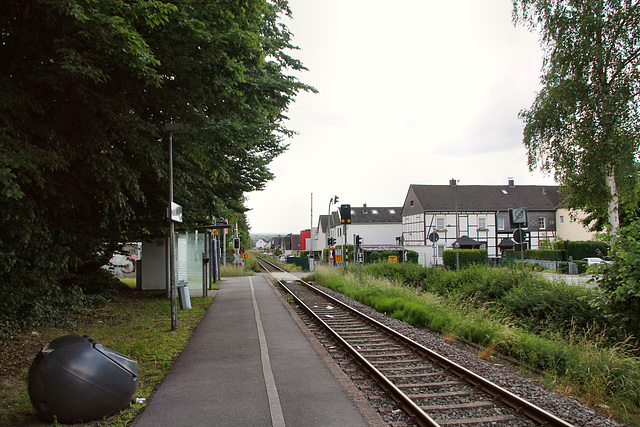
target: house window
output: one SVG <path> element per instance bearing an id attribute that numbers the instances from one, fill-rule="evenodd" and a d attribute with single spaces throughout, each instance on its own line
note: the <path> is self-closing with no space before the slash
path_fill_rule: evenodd
<path id="1" fill-rule="evenodd" d="M 411 200 L 410 202 L 410 206 L 414 206 L 414 200 Z"/>
<path id="2" fill-rule="evenodd" d="M 372 214 L 376 215 L 378 214 L 378 210 L 377 209 L 373 209 L 371 210 Z"/>
<path id="3" fill-rule="evenodd" d="M 486 224 L 486 219 L 487 218 L 481 217 L 479 218 L 478 219 L 478 228 L 481 230 L 485 230 L 487 229 Z"/>
<path id="4" fill-rule="evenodd" d="M 563 215 L 561 215 L 560 218 L 560 223 L 563 224 L 564 224 L 564 220 L 565 220 Z"/>
<path id="5" fill-rule="evenodd" d="M 503 230 L 505 229 L 504 224 L 504 218 L 497 218 L 497 226 L 498 230 Z"/>
<path id="6" fill-rule="evenodd" d="M 443 245 L 438 245 L 438 257 L 442 258 L 444 250 L 445 250 L 445 246 Z"/>
<path id="7" fill-rule="evenodd" d="M 538 223 L 539 229 L 544 230 L 545 228 L 545 217 L 539 217 L 538 219 Z"/>
<path id="8" fill-rule="evenodd" d="M 445 228 L 445 219 L 444 217 L 440 217 L 436 219 L 436 226 L 437 230 L 444 230 Z"/>
<path id="9" fill-rule="evenodd" d="M 390 209 L 389 212 L 389 214 L 394 215 L 392 214 L 396 214 L 396 210 L 394 209 Z"/>

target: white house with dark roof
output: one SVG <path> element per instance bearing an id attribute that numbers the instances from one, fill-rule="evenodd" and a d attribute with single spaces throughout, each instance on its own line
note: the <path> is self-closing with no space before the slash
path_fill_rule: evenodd
<path id="1" fill-rule="evenodd" d="M 369 207 L 365 204 L 361 207 L 351 206 L 351 223 L 347 225 L 347 236 L 344 235 L 344 226 L 341 222 L 339 210 L 333 211 L 330 215 L 320 215 L 316 232 L 317 239 L 314 247 L 318 252 L 327 247 L 327 238 L 332 237 L 336 239 L 336 246 L 344 244 L 346 239 L 346 245 L 354 244 L 354 235 L 360 235 L 363 240 L 363 248 L 370 251 L 375 250 L 388 250 L 399 247 L 399 239 L 402 234 L 402 207 Z"/>
<path id="2" fill-rule="evenodd" d="M 513 235 L 515 228 L 510 227 L 509 210 L 513 208 L 525 208 L 527 213 L 527 238 L 524 244 L 526 248 L 538 249 L 540 241 L 553 239 L 556 235 L 556 212 L 561 201 L 557 186 L 516 186 L 513 180 L 509 180 L 508 185 L 457 185 L 453 179 L 449 185 L 411 185 L 408 190 L 402 210 L 402 234 L 405 249 L 419 252 L 419 263 L 423 265 L 442 264 L 442 254 L 444 250 L 453 249 L 456 242 L 463 248 L 486 248 L 490 257 L 499 257 L 502 250 L 514 247 Z"/>
<path id="3" fill-rule="evenodd" d="M 358 235 L 362 238 L 363 242 L 362 248 L 366 251 L 398 249 L 400 245 L 399 239 L 402 234 L 402 207 L 369 207 L 365 204 L 361 207 L 357 207 L 351 206 L 351 223 L 347 229 L 347 244 L 354 244 L 353 236 Z"/>

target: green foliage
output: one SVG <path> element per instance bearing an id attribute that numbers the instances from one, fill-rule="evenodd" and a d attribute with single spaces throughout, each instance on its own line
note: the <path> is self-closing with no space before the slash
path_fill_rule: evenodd
<path id="1" fill-rule="evenodd" d="M 404 267 L 416 272 L 411 264 L 380 263 L 368 265 L 361 285 L 355 273 L 344 274 L 342 269 L 318 268 L 313 276 L 312 280 L 398 319 L 416 326 L 463 338 L 513 357 L 528 365 L 544 370 L 550 386 L 562 386 L 573 390 L 591 403 L 605 405 L 623 420 L 635 420 L 640 406 L 640 368 L 637 358 L 630 356 L 627 344 L 613 345 L 603 328 L 596 334 L 589 323 L 597 320 L 587 318 L 595 313 L 583 302 L 590 291 L 560 282 L 549 282 L 530 273 L 503 268 L 491 269 L 481 266 L 471 267 L 458 273 L 440 268 L 423 268 L 424 288 L 430 291 L 424 292 L 395 280 L 386 278 L 395 274 L 404 277 L 403 282 L 411 282 L 410 275 L 401 271 Z M 526 310 L 533 328 L 528 332 L 526 322 L 518 320 L 522 327 L 514 326 L 514 312 Z M 483 298 L 484 292 L 509 303 L 504 306 Z M 532 332 L 542 330 L 541 325 L 535 325 L 536 319 L 548 328 L 542 336 Z M 590 327 L 578 334 L 578 322 Z M 484 291 L 473 292 L 474 281 Z M 561 327 L 562 331 L 550 331 L 555 326 Z M 385 277 L 376 278 L 370 274 L 375 273 Z"/>
<path id="2" fill-rule="evenodd" d="M 0 286 L 0 337 L 11 331 L 21 328 L 45 325 L 54 326 L 68 326 L 74 322 L 74 318 L 88 306 L 105 301 L 117 293 L 122 287 L 120 281 L 104 271 L 90 274 L 78 274 L 73 277 L 73 281 L 67 280 L 57 284 L 27 286 L 14 283 L 9 286 Z"/>
<path id="3" fill-rule="evenodd" d="M 443 264 L 450 269 L 456 269 L 457 265 L 456 255 L 459 257 L 459 267 L 464 267 L 476 264 L 488 264 L 488 251 L 485 249 L 461 249 L 459 250 L 445 250 L 443 253 Z"/>
<path id="4" fill-rule="evenodd" d="M 604 257 L 608 255 L 609 251 L 609 246 L 607 243 L 599 241 L 566 241 L 565 244 L 567 250 L 568 256 L 572 256 L 574 260 L 581 260 L 587 257 Z"/>
<path id="5" fill-rule="evenodd" d="M 414 251 L 407 251 L 406 254 L 407 262 L 410 263 L 418 263 L 419 257 L 419 253 Z"/>
<path id="6" fill-rule="evenodd" d="M 596 230 L 608 225 L 615 229 L 618 225 L 615 215 L 609 215 L 609 202 L 617 210 L 637 209 L 634 190 L 638 172 L 637 168 L 640 127 L 638 112 L 640 108 L 640 54 L 637 41 L 640 37 L 640 11 L 635 3 L 624 0 L 586 1 L 568 0 L 513 0 L 515 21 L 523 24 L 539 34 L 545 56 L 543 64 L 542 87 L 531 107 L 519 113 L 525 124 L 524 141 L 528 151 L 529 167 L 553 173 L 570 195 L 566 200 L 568 206 L 585 210 L 596 223 Z"/>
<path id="7" fill-rule="evenodd" d="M 514 319 L 515 324 L 528 331 L 536 333 L 542 333 L 546 331 L 555 331 L 562 334 L 570 333 L 574 328 L 583 332 L 596 324 L 601 329 L 606 328 L 606 322 L 597 311 L 590 306 L 589 301 L 593 293 L 582 287 L 569 285 L 559 281 L 538 280 L 533 280 L 523 286 L 512 287 L 497 300 Z"/>
<path id="8" fill-rule="evenodd" d="M 602 275 L 598 282 L 599 287 L 602 291 L 600 299 L 594 303 L 596 307 L 600 308 L 612 323 L 618 325 L 623 325 L 627 332 L 637 337 L 640 336 L 640 220 L 637 219 L 629 225 L 621 228 L 612 245 L 612 265 L 602 265 Z"/>
<path id="9" fill-rule="evenodd" d="M 550 249 L 544 250 L 541 249 L 537 250 L 524 250 L 524 259 L 533 259 L 553 261 L 566 261 L 566 256 L 567 251 L 561 250 L 556 250 Z M 521 259 L 522 255 L 520 251 L 510 249 L 505 251 L 505 258 L 511 261 Z"/>
<path id="10" fill-rule="evenodd" d="M 64 291 L 74 289 L 61 284 L 89 266 L 96 272 L 120 244 L 167 233 L 166 212 L 168 193 L 167 139 L 163 124 L 170 122 L 185 123 L 186 131 L 173 135 L 174 201 L 184 207 L 184 228 L 210 224 L 212 217 L 233 219 L 239 224 L 243 242 L 249 242 L 243 193 L 261 189 L 273 176 L 267 165 L 287 148 L 283 138 L 293 133 L 285 127 L 285 110 L 299 91 L 314 91 L 291 74 L 305 68 L 292 56 L 291 34 L 279 18 L 291 14 L 286 1 L 250 0 L 242 3 L 222 2 L 169 3 L 155 0 L 114 0 L 105 2 L 82 0 L 28 0 L 3 4 L 0 27 L 0 202 L 3 207 L 0 217 L 0 285 L 5 293 L 15 282 L 14 293 L 58 285 Z"/>

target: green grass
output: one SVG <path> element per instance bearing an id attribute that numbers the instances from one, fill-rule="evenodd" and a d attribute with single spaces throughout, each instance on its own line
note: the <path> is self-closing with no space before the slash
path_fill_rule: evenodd
<path id="1" fill-rule="evenodd" d="M 408 286 L 394 280 L 363 275 L 363 280 L 361 285 L 357 275 L 338 269 L 318 268 L 311 278 L 319 284 L 344 294 L 381 312 L 419 328 L 425 328 L 442 333 L 448 337 L 459 337 L 487 348 L 515 358 L 525 364 L 544 371 L 545 384 L 567 394 L 574 395 L 587 404 L 600 408 L 607 414 L 629 424 L 637 424 L 640 419 L 640 360 L 629 351 L 628 344 L 606 345 L 605 332 L 591 333 L 582 331 L 571 334 L 554 334 L 549 332 L 542 335 L 538 335 L 514 326 L 505 309 L 497 307 L 489 302 L 474 300 L 473 295 L 448 293 L 444 295 L 426 291 L 417 286 Z"/>
<path id="2" fill-rule="evenodd" d="M 165 297 L 164 292 L 134 291 L 136 279 L 124 280 L 128 287 L 107 303 L 90 309 L 76 320 L 75 325 L 67 328 L 41 328 L 13 333 L 0 344 L 0 425 L 42 425 L 29 401 L 27 387 L 27 375 L 30 364 L 40 348 L 53 339 L 68 334 L 89 335 L 103 345 L 126 355 L 139 362 L 140 384 L 136 397 L 147 399 L 156 385 L 169 371 L 175 359 L 186 345 L 213 298 L 191 298 L 192 310 L 178 310 L 178 329 L 171 332 L 170 301 Z M 143 404 L 136 404 L 101 425 L 125 426 L 132 420 Z"/>

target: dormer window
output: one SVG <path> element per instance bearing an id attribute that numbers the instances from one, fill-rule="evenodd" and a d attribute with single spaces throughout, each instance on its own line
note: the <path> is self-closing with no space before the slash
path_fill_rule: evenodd
<path id="1" fill-rule="evenodd" d="M 396 210 L 394 209 L 390 209 L 389 212 L 389 214 L 396 214 Z"/>

